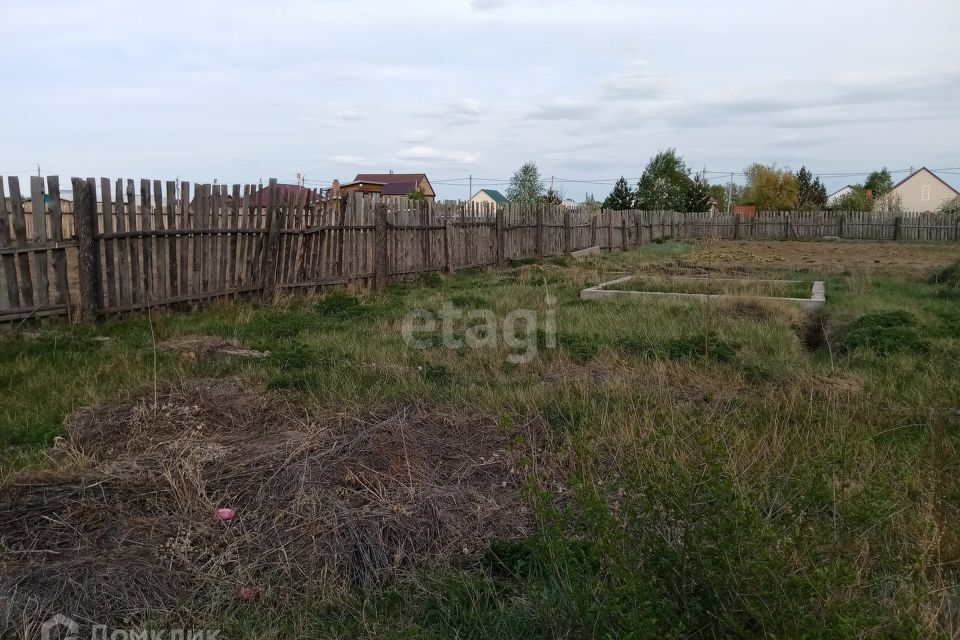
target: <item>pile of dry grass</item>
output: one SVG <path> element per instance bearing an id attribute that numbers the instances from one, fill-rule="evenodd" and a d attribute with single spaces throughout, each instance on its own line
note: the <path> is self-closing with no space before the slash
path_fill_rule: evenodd
<path id="1" fill-rule="evenodd" d="M 6 601 L 8 622 L 42 620 L 54 612 L 69 612 L 73 618 L 94 623 L 134 622 L 183 610 L 200 611 L 220 596 L 234 597 L 266 582 L 295 589 L 333 581 L 365 584 L 486 547 L 492 538 L 524 536 L 534 524 L 524 491 L 527 479 L 543 477 L 540 424 L 532 422 L 506 428 L 491 417 L 459 414 L 423 406 L 398 406 L 357 416 L 313 417 L 280 396 L 247 390 L 236 380 L 215 380 L 150 391 L 138 400 L 111 409 L 83 412 L 68 421 L 67 461 L 56 471 L 15 473 L 0 486 L 0 596 Z M 234 508 L 236 516 L 226 521 L 214 517 L 218 508 Z"/>

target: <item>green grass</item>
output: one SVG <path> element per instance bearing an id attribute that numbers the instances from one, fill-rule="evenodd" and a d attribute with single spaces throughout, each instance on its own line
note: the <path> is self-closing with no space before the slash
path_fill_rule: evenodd
<path id="1" fill-rule="evenodd" d="M 230 375 L 289 392 L 312 412 L 359 410 L 396 400 L 442 403 L 453 410 L 543 416 L 556 436 L 551 452 L 571 474 L 567 486 L 531 496 L 539 525 L 526 539 L 500 541 L 484 552 L 376 589 L 333 587 L 304 592 L 269 588 L 258 602 L 228 602 L 197 616 L 230 638 L 341 637 L 411 638 L 832 637 L 925 637 L 958 633 L 960 551 L 960 425 L 954 413 L 960 406 L 960 307 L 951 270 L 936 277 L 766 271 L 764 277 L 827 280 L 828 305 L 812 320 L 793 308 L 712 307 L 675 301 L 578 300 L 578 291 L 615 271 L 696 261 L 696 246 L 669 242 L 573 264 L 518 264 L 503 272 L 472 272 L 397 284 L 381 295 L 340 293 L 291 300 L 280 309 L 238 302 L 187 314 L 116 320 L 99 327 L 45 328 L 34 337 L 0 339 L 0 437 L 6 470 L 44 463 L 38 455 L 62 430 L 63 417 L 78 407 L 120 401 L 152 381 Z M 528 342 L 477 349 L 443 347 L 438 331 L 422 331 L 428 349 L 407 349 L 401 335 L 402 317 L 413 308 L 441 310 L 446 302 L 466 312 L 490 309 L 501 319 L 518 307 L 556 315 L 556 349 L 539 323 Z M 272 354 L 261 361 L 181 363 L 152 349 L 152 340 L 197 333 L 233 337 Z M 453 326 L 457 337 L 467 336 L 472 326 L 466 319 Z M 509 362 L 506 356 L 527 353 L 536 350 L 530 362 Z"/>
<path id="2" fill-rule="evenodd" d="M 647 276 L 641 276 L 605 287 L 610 290 L 660 292 L 688 294 L 699 294 L 759 297 L 811 298 L 812 281 L 761 281 L 745 279 L 741 281 L 728 279 L 700 278 L 671 278 Z"/>

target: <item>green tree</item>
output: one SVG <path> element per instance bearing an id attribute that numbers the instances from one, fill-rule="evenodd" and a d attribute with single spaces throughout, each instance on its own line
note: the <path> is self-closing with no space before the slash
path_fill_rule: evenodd
<path id="1" fill-rule="evenodd" d="M 956 196 L 940 205 L 939 210 L 941 213 L 954 214 L 960 214 L 960 196 Z"/>
<path id="2" fill-rule="evenodd" d="M 687 189 L 685 211 L 692 212 L 704 212 L 709 210 L 711 198 L 710 186 L 708 181 L 703 173 L 698 173 L 690 182 Z"/>
<path id="3" fill-rule="evenodd" d="M 563 200 L 563 193 L 556 190 L 551 186 L 542 197 L 542 201 L 546 204 L 551 205 L 560 205 Z"/>
<path id="4" fill-rule="evenodd" d="M 630 188 L 628 182 L 622 175 L 615 184 L 612 190 L 604 202 L 602 207 L 617 210 L 624 210 L 633 209 L 635 202 L 635 194 Z"/>
<path id="5" fill-rule="evenodd" d="M 797 180 L 795 175 L 787 169 L 780 169 L 773 165 L 765 165 L 756 163 L 744 169 L 747 176 L 747 184 L 741 200 L 746 203 L 753 204 L 761 211 L 786 211 L 793 210 L 797 201 Z"/>
<path id="6" fill-rule="evenodd" d="M 545 188 L 538 169 L 536 163 L 532 162 L 525 163 L 512 177 L 507 192 L 507 198 L 514 202 L 539 202 L 544 194 Z"/>
<path id="7" fill-rule="evenodd" d="M 718 185 L 710 185 L 709 190 L 711 196 L 716 203 L 719 210 L 726 211 L 727 205 L 727 193 L 728 189 L 727 185 L 716 184 Z M 736 194 L 734 191 L 734 197 Z M 735 196 L 733 200 L 735 202 Z"/>
<path id="8" fill-rule="evenodd" d="M 869 174 L 863 186 L 866 189 L 872 191 L 873 197 L 875 199 L 885 195 L 891 191 L 893 187 L 893 182 L 890 172 L 885 167 L 878 171 L 875 171 Z"/>
<path id="9" fill-rule="evenodd" d="M 415 188 L 409 192 L 407 196 L 410 201 L 417 202 L 425 202 L 427 199 L 426 195 L 422 189 L 418 188 Z"/>
<path id="10" fill-rule="evenodd" d="M 671 148 L 657 154 L 650 160 L 639 181 L 636 194 L 636 203 L 639 208 L 647 210 L 663 210 L 686 211 L 688 189 L 691 181 L 690 170 L 675 149 Z"/>
<path id="11" fill-rule="evenodd" d="M 797 210 L 821 210 L 826 209 L 827 195 L 826 189 L 818 177 L 815 178 L 811 172 L 803 165 L 796 175 L 797 194 L 796 207 Z"/>
<path id="12" fill-rule="evenodd" d="M 841 211 L 872 211 L 874 206 L 873 198 L 863 185 L 854 185 L 852 191 L 838 198 L 834 203 L 832 208 Z"/>

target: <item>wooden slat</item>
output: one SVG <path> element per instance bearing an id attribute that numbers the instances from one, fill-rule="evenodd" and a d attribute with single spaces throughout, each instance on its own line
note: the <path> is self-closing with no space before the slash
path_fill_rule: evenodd
<path id="1" fill-rule="evenodd" d="M 62 211 L 60 196 L 59 177 L 51 174 L 47 179 L 48 192 L 50 197 L 50 209 L 51 237 L 55 246 L 60 246 L 63 242 Z M 66 305 L 69 310 L 70 300 L 70 295 L 66 253 L 65 249 L 57 248 L 53 250 L 52 256 L 56 288 L 56 304 Z"/>
<path id="2" fill-rule="evenodd" d="M 119 306 L 115 267 L 115 254 L 114 249 L 115 241 L 107 239 L 103 243 L 103 249 L 105 265 L 104 276 L 106 280 L 107 307 Z M 108 235 L 113 233 L 113 209 L 111 197 L 111 181 L 107 178 L 101 178 L 101 216 L 103 223 L 103 234 Z"/>
<path id="3" fill-rule="evenodd" d="M 144 298 L 140 276 L 140 259 L 139 242 L 131 236 L 127 241 L 130 264 L 130 276 L 131 300 L 133 304 L 141 302 Z M 133 179 L 128 179 L 126 186 L 127 220 L 130 232 L 139 228 L 136 212 L 136 203 L 134 183 Z"/>
<path id="4" fill-rule="evenodd" d="M 22 198 L 18 178 L 12 176 L 8 178 L 14 232 L 17 248 L 28 248 L 25 217 L 22 203 Z M 22 252 L 17 255 L 20 280 L 20 292 L 25 306 L 29 308 L 34 307 L 33 283 L 32 284 L 30 261 L 28 252 Z"/>
<path id="5" fill-rule="evenodd" d="M 46 213 L 46 208 L 44 200 L 44 194 L 45 190 L 42 176 L 31 176 L 31 197 L 33 226 L 34 260 L 36 269 L 35 288 L 34 293 L 39 305 L 44 306 L 50 304 L 50 297 L 48 277 L 48 267 L 47 252 L 39 248 L 47 246 Z"/>
<path id="6" fill-rule="evenodd" d="M 239 259 L 238 253 L 239 249 L 239 239 L 241 234 L 237 233 L 230 233 L 230 246 L 228 271 L 229 277 L 227 286 L 234 287 L 238 286 L 240 280 L 237 267 Z M 240 222 L 239 210 L 240 208 L 240 185 L 235 183 L 232 187 L 232 196 L 230 210 L 230 224 L 231 228 L 235 229 L 239 228 Z"/>
<path id="7" fill-rule="evenodd" d="M 180 296 L 196 292 L 196 287 L 193 282 L 190 261 L 191 255 L 191 249 L 195 242 L 189 233 L 184 233 L 179 240 L 180 269 L 179 274 L 179 292 Z M 183 181 L 180 185 L 180 227 L 185 231 L 191 229 L 193 224 L 190 206 L 190 196 L 191 188 L 189 182 Z"/>
<path id="8" fill-rule="evenodd" d="M 178 236 L 170 235 L 167 240 L 168 280 L 170 298 L 176 298 L 179 294 L 179 283 L 178 254 L 177 250 Z M 166 206 L 167 230 L 180 230 L 181 228 L 177 222 L 176 182 L 172 181 L 166 181 Z"/>
<path id="9" fill-rule="evenodd" d="M 4 282 L 6 290 L 6 299 L 10 309 L 19 309 L 19 288 L 17 280 L 16 263 L 14 255 L 5 252 L 2 257 L 2 265 L 4 273 Z M 12 244 L 9 232 L 9 218 L 6 206 L 5 186 L 0 176 L 0 250 L 11 248 Z"/>
<path id="10" fill-rule="evenodd" d="M 142 237 L 141 242 L 143 257 L 143 266 L 142 277 L 144 300 L 150 303 L 155 301 L 154 289 L 153 240 L 148 237 Z M 151 200 L 150 181 L 146 179 L 141 179 L 140 188 L 141 199 L 140 212 L 140 231 L 151 231 Z"/>
<path id="11" fill-rule="evenodd" d="M 128 239 L 127 240 L 110 241 L 115 247 L 118 258 L 117 269 L 119 273 L 118 282 L 118 298 L 120 304 L 128 305 L 133 303 L 130 279 L 130 256 Z M 117 232 L 126 232 L 124 209 L 124 195 L 123 182 L 120 178 L 115 181 L 115 198 L 113 206 L 114 210 L 113 215 Z"/>
<path id="12" fill-rule="evenodd" d="M 155 299 L 162 300 L 168 296 L 167 283 L 167 247 L 164 239 L 157 236 L 154 240 L 154 256 L 156 264 L 155 279 Z M 153 195 L 154 229 L 161 232 L 164 228 L 163 192 L 161 181 L 153 180 Z"/>

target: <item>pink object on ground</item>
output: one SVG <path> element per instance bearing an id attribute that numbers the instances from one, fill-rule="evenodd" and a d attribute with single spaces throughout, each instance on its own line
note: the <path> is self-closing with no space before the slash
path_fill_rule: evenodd
<path id="1" fill-rule="evenodd" d="M 248 600 L 252 600 L 258 596 L 259 591 L 256 587 L 246 586 L 241 586 L 239 590 L 239 596 L 243 599 Z"/>
<path id="2" fill-rule="evenodd" d="M 236 514 L 236 510 L 232 508 L 225 507 L 216 509 L 215 514 L 216 519 L 225 522 L 233 519 Z"/>

